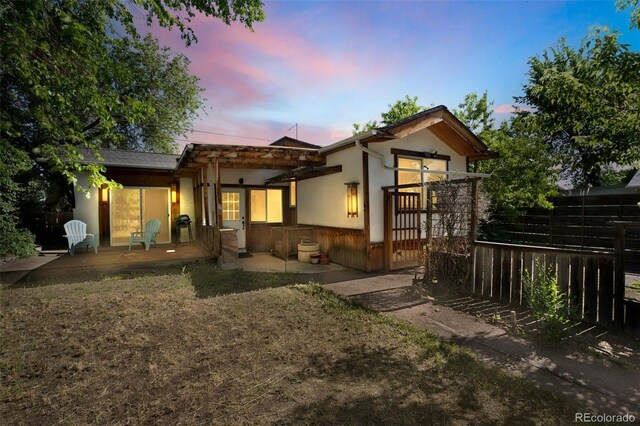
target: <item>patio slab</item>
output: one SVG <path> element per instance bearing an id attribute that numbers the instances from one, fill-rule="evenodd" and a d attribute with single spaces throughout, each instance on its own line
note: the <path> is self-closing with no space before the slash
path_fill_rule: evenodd
<path id="1" fill-rule="evenodd" d="M 252 272 L 275 272 L 286 273 L 309 274 L 311 275 L 332 272 L 345 271 L 348 269 L 340 265 L 332 263 L 326 265 L 303 263 L 293 259 L 286 261 L 281 259 L 266 252 L 262 253 L 254 253 L 249 257 L 237 259 L 235 262 L 222 264 L 224 269 L 240 269 Z"/>

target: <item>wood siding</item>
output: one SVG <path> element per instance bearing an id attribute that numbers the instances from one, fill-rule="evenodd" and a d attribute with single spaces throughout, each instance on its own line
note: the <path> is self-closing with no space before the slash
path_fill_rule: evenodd
<path id="1" fill-rule="evenodd" d="M 367 270 L 367 248 L 365 244 L 365 234 L 364 230 L 337 228 L 318 226 L 313 226 L 314 230 L 314 241 L 319 243 L 321 253 L 328 255 L 330 261 L 341 265 L 365 271 Z"/>

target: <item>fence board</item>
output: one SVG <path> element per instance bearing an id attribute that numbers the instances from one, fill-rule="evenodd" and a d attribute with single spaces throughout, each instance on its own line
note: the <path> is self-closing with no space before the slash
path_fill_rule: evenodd
<path id="1" fill-rule="evenodd" d="M 511 270 L 512 254 L 510 250 L 502 250 L 502 258 L 501 281 L 501 292 L 500 297 L 501 301 L 508 304 L 510 302 L 511 286 Z"/>
<path id="2" fill-rule="evenodd" d="M 570 300 L 572 300 L 577 311 L 577 314 L 581 319 L 583 315 L 584 287 L 584 258 L 576 256 L 572 256 L 570 261 L 571 265 L 571 273 L 569 287 Z"/>
<path id="3" fill-rule="evenodd" d="M 520 305 L 521 301 L 522 272 L 523 273 L 522 267 L 523 251 L 515 249 L 513 251 L 513 257 L 511 274 L 512 278 L 511 293 L 511 303 L 516 305 Z"/>
<path id="4" fill-rule="evenodd" d="M 475 251 L 474 276 L 474 283 L 473 294 L 476 296 L 481 296 L 482 294 L 483 275 L 484 267 L 484 254 L 487 249 L 480 247 L 476 247 L 474 251 Z"/>
<path id="5" fill-rule="evenodd" d="M 492 282 L 491 297 L 496 299 L 500 298 L 501 270 L 501 262 L 502 258 L 500 250 L 493 250 L 493 261 Z"/>
<path id="6" fill-rule="evenodd" d="M 492 270 L 493 271 L 492 265 L 493 259 L 493 251 L 487 248 L 484 255 L 484 265 L 483 282 L 482 287 L 483 297 L 487 298 L 491 296 Z"/>
<path id="7" fill-rule="evenodd" d="M 598 274 L 597 273 L 597 263 L 595 259 L 591 258 L 586 260 L 584 276 L 584 312 L 583 317 L 586 323 L 595 323 L 597 319 L 597 298 L 598 294 L 597 283 Z"/>
<path id="8" fill-rule="evenodd" d="M 599 262 L 599 292 L 598 323 L 599 324 L 606 327 L 612 326 L 613 312 L 613 289 L 614 267 L 614 262 L 608 259 L 604 259 Z"/>

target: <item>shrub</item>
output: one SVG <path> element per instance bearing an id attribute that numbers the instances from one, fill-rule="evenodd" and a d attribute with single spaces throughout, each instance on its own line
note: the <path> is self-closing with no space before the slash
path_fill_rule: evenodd
<path id="1" fill-rule="evenodd" d="M 552 338 L 560 338 L 565 333 L 566 327 L 571 321 L 572 315 L 569 305 L 569 300 L 567 294 L 560 291 L 555 277 L 550 267 L 545 269 L 540 262 L 536 261 L 537 270 L 539 271 L 535 277 L 531 278 L 531 273 L 526 270 L 523 279 L 523 293 L 524 299 L 534 318 L 540 322 L 542 327 L 543 332 Z"/>

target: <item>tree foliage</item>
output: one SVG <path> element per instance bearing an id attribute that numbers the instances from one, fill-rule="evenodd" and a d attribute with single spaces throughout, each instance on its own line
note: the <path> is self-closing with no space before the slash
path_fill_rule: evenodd
<path id="1" fill-rule="evenodd" d="M 576 186 L 598 186 L 609 183 L 607 177 L 616 166 L 636 165 L 640 159 L 640 145 L 637 138 L 640 133 L 640 53 L 631 51 L 628 46 L 619 42 L 619 33 L 600 29 L 584 39 L 578 50 L 569 46 L 561 39 L 558 46 L 545 51 L 542 55 L 531 58 L 528 82 L 524 85 L 524 95 L 516 98 L 517 102 L 528 105 L 533 112 L 521 111 L 520 115 L 529 115 L 537 133 L 544 136 L 553 154 L 557 156 L 564 177 L 570 178 Z"/>
<path id="2" fill-rule="evenodd" d="M 554 157 L 549 155 L 549 151 L 544 139 L 532 125 L 532 121 L 522 117 L 516 117 L 504 122 L 496 129 L 492 108 L 493 102 L 489 101 L 487 91 L 482 96 L 472 93 L 468 94 L 453 112 L 468 127 L 477 134 L 490 150 L 498 152 L 499 158 L 479 162 L 477 172 L 491 173 L 493 177 L 483 180 L 483 188 L 490 197 L 493 209 L 513 216 L 521 213 L 524 209 L 535 206 L 546 208 L 552 207 L 547 198 L 557 194 L 557 183 L 558 174 Z"/>
<path id="3" fill-rule="evenodd" d="M 640 30 L 640 0 L 616 0 L 618 10 L 631 9 L 631 28 L 634 28 Z"/>
<path id="4" fill-rule="evenodd" d="M 375 120 L 370 121 L 362 125 L 355 123 L 353 125 L 353 134 L 356 135 L 383 126 L 387 126 L 402 120 L 420 112 L 426 109 L 425 107 L 418 105 L 418 96 L 410 97 L 407 94 L 404 99 L 401 99 L 392 104 L 388 105 L 389 110 L 381 113 L 382 120 L 380 124 Z"/>
<path id="5" fill-rule="evenodd" d="M 548 197 L 557 195 L 558 191 L 557 181 L 559 172 L 554 157 L 548 154 L 548 147 L 544 137 L 540 135 L 526 118 L 517 117 L 505 122 L 496 130 L 491 132 L 491 137 L 483 139 L 490 149 L 498 152 L 499 158 L 481 161 L 478 168 L 478 172 L 491 173 L 491 178 L 483 180 L 483 188 L 491 198 L 494 210 L 500 211 L 510 216 L 518 215 L 525 209 L 536 206 L 546 208 L 553 208 L 552 204 L 548 201 Z"/>
<path id="6" fill-rule="evenodd" d="M 154 21 L 164 28 L 178 27 L 186 44 L 197 40 L 189 24 L 196 12 L 219 19 L 228 24 L 237 20 L 249 27 L 264 18 L 260 0 L 178 0 L 174 1 L 136 0 L 125 2 L 118 0 L 47 0 L 35 1 L 7 0 L 0 5 L 0 128 L 0 140 L 3 146 L 10 146 L 15 153 L 24 154 L 30 159 L 30 167 L 36 167 L 36 159 L 47 159 L 52 170 L 62 174 L 69 182 L 75 182 L 78 173 L 85 172 L 89 174 L 89 184 L 96 186 L 106 182 L 103 168 L 95 164 L 83 164 L 82 147 L 95 151 L 103 146 L 169 152 L 176 149 L 172 138 L 186 131 L 202 102 L 197 78 L 189 75 L 187 58 L 160 47 L 155 39 L 140 37 L 134 23 L 134 14 L 145 14 L 148 23 Z M 12 168 L 11 160 L 3 156 L 0 168 Z"/>

